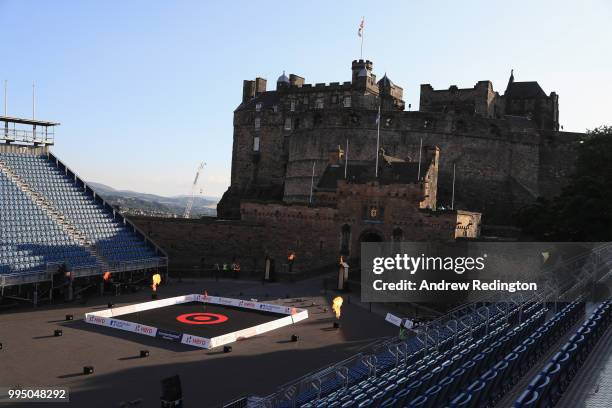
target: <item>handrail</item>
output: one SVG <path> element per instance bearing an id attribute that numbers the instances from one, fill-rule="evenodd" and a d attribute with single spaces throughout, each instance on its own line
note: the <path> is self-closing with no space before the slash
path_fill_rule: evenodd
<path id="1" fill-rule="evenodd" d="M 102 202 L 102 204 L 113 211 L 113 215 L 118 217 L 128 224 L 143 237 L 145 242 L 149 242 L 166 258 L 168 258 L 168 254 L 154 241 L 150 238 L 139 228 L 127 218 L 121 214 L 118 208 L 109 203 L 77 174 L 78 173 L 73 170 L 64 163 L 56 156 L 48 150 L 47 155 L 49 159 L 56 162 L 56 167 L 59 162 L 66 170 L 74 175 L 76 182 L 77 180 L 84 185 L 83 186 L 85 192 L 89 189 L 93 194 L 94 199 L 99 198 Z"/>
<path id="2" fill-rule="evenodd" d="M 6 128 L 8 127 L 0 128 L 0 140 L 11 142 L 37 143 L 50 145 L 54 144 L 54 131 L 48 132 L 43 130 L 37 131 L 33 131 L 22 129 Z"/>

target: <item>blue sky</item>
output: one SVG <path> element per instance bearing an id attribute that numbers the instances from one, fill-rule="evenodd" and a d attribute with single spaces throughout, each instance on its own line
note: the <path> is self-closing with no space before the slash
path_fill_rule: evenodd
<path id="1" fill-rule="evenodd" d="M 350 62 L 359 56 L 359 40 L 356 33 L 362 14 L 366 19 L 364 56 L 373 61 L 376 74 L 385 74 L 404 89 L 406 103 L 418 108 L 419 84 L 430 83 L 436 88 L 471 87 L 479 80 L 493 80 L 494 88 L 503 93 L 511 67 L 515 69 L 516 81 L 537 80 L 546 92 L 556 91 L 560 96 L 560 121 L 565 130 L 579 131 L 611 123 L 612 67 L 612 7 L 610 1 L 391 1 L 313 1 L 301 2 L 245 1 L 44 1 L 0 0 L 1 80 L 8 80 L 8 115 L 31 117 L 31 83 L 36 82 L 37 98 L 36 118 L 59 121 L 54 151 L 84 178 L 120 188 L 167 195 L 188 194 L 199 161 L 208 162 L 203 179 L 204 195 L 221 196 L 230 181 L 233 111 L 241 100 L 242 80 L 262 76 L 268 79 L 269 89 L 283 70 L 306 77 L 307 83 L 350 81 Z"/>

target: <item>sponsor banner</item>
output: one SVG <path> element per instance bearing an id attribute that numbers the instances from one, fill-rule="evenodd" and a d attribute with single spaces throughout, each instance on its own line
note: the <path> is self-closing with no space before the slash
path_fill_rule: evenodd
<path id="1" fill-rule="evenodd" d="M 257 309 L 263 311 L 282 314 L 293 314 L 295 310 L 295 308 L 272 304 L 262 303 L 257 304 Z"/>
<path id="2" fill-rule="evenodd" d="M 238 304 L 238 307 L 251 309 L 255 309 L 258 307 L 258 303 L 253 301 L 241 300 L 240 300 Z"/>
<path id="3" fill-rule="evenodd" d="M 181 342 L 182 337 L 183 335 L 182 333 L 174 332 L 174 331 L 158 329 L 156 335 L 157 338 L 163 338 L 161 339 L 177 342 Z"/>
<path id="4" fill-rule="evenodd" d="M 216 300 L 217 300 L 215 303 L 223 305 L 230 306 L 239 307 L 240 300 L 236 299 L 217 297 Z M 208 303 L 214 303 L 209 300 Z"/>
<path id="5" fill-rule="evenodd" d="M 158 329 L 155 327 L 139 324 L 135 324 L 134 332 L 152 337 L 156 337 L 156 336 Z"/>
<path id="6" fill-rule="evenodd" d="M 90 313 L 85 315 L 85 321 L 88 323 L 105 326 L 109 326 L 109 320 L 111 320 L 107 317 L 97 315 L 97 314 Z"/>
<path id="7" fill-rule="evenodd" d="M 234 333 L 230 333 L 228 334 L 212 338 L 210 341 L 211 347 L 213 348 L 237 341 Z"/>
<path id="8" fill-rule="evenodd" d="M 414 323 L 413 321 L 409 319 L 405 319 L 403 326 L 408 329 L 412 329 L 414 327 Z"/>
<path id="9" fill-rule="evenodd" d="M 135 323 L 130 322 L 117 319 L 108 319 L 110 320 L 109 327 L 127 331 L 135 332 Z"/>
<path id="10" fill-rule="evenodd" d="M 211 348 L 211 339 L 196 336 L 187 334 L 184 334 L 181 343 L 184 344 L 193 346 L 207 349 Z"/>
<path id="11" fill-rule="evenodd" d="M 384 320 L 396 326 L 400 327 L 402 322 L 402 319 L 388 312 Z"/>
<path id="12" fill-rule="evenodd" d="M 293 314 L 291 317 L 294 324 L 306 319 L 309 317 L 308 311 L 306 310 L 302 310 L 297 313 Z"/>

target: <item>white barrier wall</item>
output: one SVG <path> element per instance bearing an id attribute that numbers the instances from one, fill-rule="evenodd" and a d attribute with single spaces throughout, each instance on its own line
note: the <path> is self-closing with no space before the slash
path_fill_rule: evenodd
<path id="1" fill-rule="evenodd" d="M 185 333 L 180 333 L 180 343 L 207 349 L 213 348 L 251 337 L 289 325 L 294 324 L 308 318 L 308 310 L 272 304 L 213 296 L 207 296 L 199 294 L 192 294 L 153 301 L 92 312 L 85 314 L 85 322 L 141 334 L 153 337 L 157 336 L 159 328 L 121 320 L 114 317 L 183 303 L 197 302 L 222 305 L 280 314 L 289 315 L 279 319 L 209 339 Z"/>

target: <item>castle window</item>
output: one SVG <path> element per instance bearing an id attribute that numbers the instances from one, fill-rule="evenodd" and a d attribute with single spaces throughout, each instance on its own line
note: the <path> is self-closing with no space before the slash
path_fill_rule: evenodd
<path id="1" fill-rule="evenodd" d="M 259 136 L 255 136 L 253 142 L 253 151 L 255 152 L 259 152 L 260 150 L 260 138 Z"/>
<path id="2" fill-rule="evenodd" d="M 273 105 L 273 112 L 276 113 L 278 112 L 278 107 L 277 105 Z"/>
<path id="3" fill-rule="evenodd" d="M 338 102 L 338 96 L 336 95 L 332 95 L 332 102 L 333 104 L 337 104 Z"/>
<path id="4" fill-rule="evenodd" d="M 261 102 L 257 102 L 255 107 L 257 112 L 260 112 L 262 108 L 262 104 Z"/>
<path id="5" fill-rule="evenodd" d="M 291 100 L 290 103 L 290 111 L 293 112 L 296 110 L 296 102 L 295 100 Z"/>
<path id="6" fill-rule="evenodd" d="M 291 118 L 287 118 L 285 119 L 284 128 L 286 130 L 291 130 L 292 128 Z"/>
<path id="7" fill-rule="evenodd" d="M 343 106 L 346 108 L 350 108 L 352 103 L 351 96 L 345 96 L 343 99 Z"/>
<path id="8" fill-rule="evenodd" d="M 317 98 L 315 104 L 315 109 L 323 109 L 324 107 L 324 103 L 323 98 Z"/>
<path id="9" fill-rule="evenodd" d="M 261 126 L 261 120 L 258 116 L 257 118 L 255 118 L 254 122 L 254 126 L 256 130 L 259 130 Z"/>
<path id="10" fill-rule="evenodd" d="M 308 106 L 309 102 L 309 101 L 308 97 L 304 97 L 303 102 L 305 106 Z"/>

